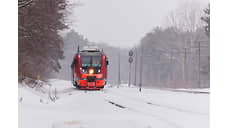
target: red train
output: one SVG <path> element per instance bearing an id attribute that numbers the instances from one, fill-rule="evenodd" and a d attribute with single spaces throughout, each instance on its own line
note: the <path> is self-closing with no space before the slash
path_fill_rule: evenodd
<path id="1" fill-rule="evenodd" d="M 104 84 L 105 86 L 107 82 L 107 74 L 108 66 L 109 62 L 107 56 L 102 52 L 104 51 L 99 49 L 99 48 L 93 46 L 89 46 L 85 47 L 81 50 L 80 51 L 78 46 L 78 51 L 74 57 L 73 61 L 71 65 L 72 73 L 72 80 L 73 86 L 74 86 L 80 89 L 99 89 L 104 88 Z"/>

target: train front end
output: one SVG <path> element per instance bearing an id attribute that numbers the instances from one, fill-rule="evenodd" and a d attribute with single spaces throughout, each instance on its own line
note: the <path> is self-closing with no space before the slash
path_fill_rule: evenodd
<path id="1" fill-rule="evenodd" d="M 106 55 L 101 51 L 97 48 L 84 48 L 83 50 L 78 52 L 75 56 L 73 62 L 71 66 L 72 70 L 72 76 L 73 80 L 72 81 L 74 86 L 80 89 L 102 89 L 106 83 L 107 79 L 107 75 L 108 59 Z"/>

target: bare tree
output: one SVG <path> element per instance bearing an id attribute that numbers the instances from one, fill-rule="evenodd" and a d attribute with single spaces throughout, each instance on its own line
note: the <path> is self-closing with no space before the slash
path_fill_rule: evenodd
<path id="1" fill-rule="evenodd" d="M 63 46 L 62 37 L 58 33 L 59 30 L 63 30 L 67 27 L 64 23 L 63 19 L 64 17 L 64 10 L 67 4 L 65 0 L 19 0 L 18 3 L 18 29 L 19 33 L 18 34 L 18 59 L 19 57 L 18 66 L 18 70 L 19 76 L 24 75 L 29 77 L 36 78 L 37 74 L 41 75 L 41 79 L 43 79 L 48 76 L 49 76 L 51 72 L 55 71 L 59 71 L 60 67 L 59 60 L 63 58 L 63 52 L 62 48 Z"/>
<path id="2" fill-rule="evenodd" d="M 33 0 L 19 0 L 18 3 L 18 8 L 23 8 L 32 4 Z"/>
<path id="3" fill-rule="evenodd" d="M 200 18 L 202 15 L 202 10 L 200 6 L 200 4 L 193 2 L 187 2 L 180 4 L 178 8 L 175 10 L 170 12 L 170 13 L 166 18 L 166 25 L 170 27 L 174 27 L 182 31 L 195 32 L 198 28 L 202 27 L 202 20 L 201 22 Z"/>
<path id="4" fill-rule="evenodd" d="M 208 4 L 208 7 L 203 10 L 204 12 L 204 14 L 201 18 L 202 21 L 204 21 L 205 27 L 204 25 L 205 32 L 208 37 L 210 37 L 210 4 Z"/>

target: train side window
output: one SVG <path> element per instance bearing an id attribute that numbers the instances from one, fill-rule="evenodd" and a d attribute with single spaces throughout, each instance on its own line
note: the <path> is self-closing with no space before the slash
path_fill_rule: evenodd
<path id="1" fill-rule="evenodd" d="M 77 59 L 74 59 L 74 64 L 76 68 L 78 66 L 78 62 Z"/>
<path id="2" fill-rule="evenodd" d="M 105 62 L 106 66 L 110 65 L 109 64 L 109 61 L 107 59 Z"/>
<path id="3" fill-rule="evenodd" d="M 77 67 L 78 66 L 78 62 L 77 59 L 74 59 L 72 63 L 71 68 L 75 67 L 73 66 Z"/>

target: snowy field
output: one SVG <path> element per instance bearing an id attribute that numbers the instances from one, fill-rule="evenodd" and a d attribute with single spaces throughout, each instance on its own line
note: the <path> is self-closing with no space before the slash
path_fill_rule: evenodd
<path id="1" fill-rule="evenodd" d="M 91 91 L 79 90 L 73 88 L 70 81 L 58 80 L 50 80 L 51 87 L 49 87 L 50 93 L 35 90 L 25 86 L 19 86 L 19 95 L 18 99 L 19 105 L 19 128 L 209 128 L 209 101 L 210 93 L 192 93 L 167 90 L 151 89 L 142 89 L 141 94 L 136 87 L 127 88 L 124 84 L 120 88 L 112 87 L 107 87 L 99 91 L 95 90 Z M 50 97 L 55 97 L 56 100 L 50 100 Z M 209 92 L 208 88 L 205 92 Z M 196 90 L 200 92 L 200 89 Z"/>

